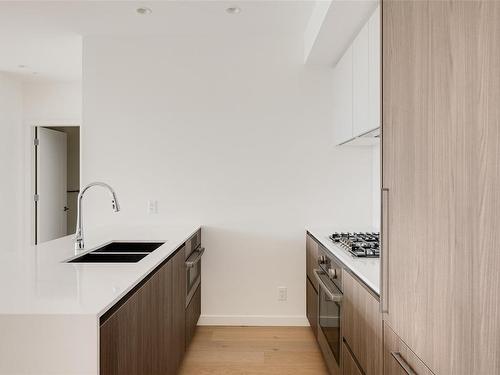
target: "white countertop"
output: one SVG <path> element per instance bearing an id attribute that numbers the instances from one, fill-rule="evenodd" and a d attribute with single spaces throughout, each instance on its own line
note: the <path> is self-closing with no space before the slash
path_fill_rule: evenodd
<path id="1" fill-rule="evenodd" d="M 111 307 L 199 229 L 195 224 L 186 226 L 140 227 L 100 230 L 89 229 L 85 234 L 86 250 L 80 253 L 87 252 L 102 244 L 113 240 L 126 241 L 167 241 L 163 245 L 137 263 L 64 263 L 65 260 L 75 256 L 74 243 L 74 235 L 68 236 L 36 246 L 32 246 L 12 252 L 0 251 L 0 314 L 80 314 L 100 316 Z"/>
<path id="2" fill-rule="evenodd" d="M 355 257 L 346 250 L 337 245 L 330 240 L 329 237 L 333 232 L 343 232 L 340 230 L 334 230 L 322 228 L 307 228 L 308 232 L 327 249 L 342 263 L 353 272 L 356 276 L 378 295 L 380 295 L 380 258 L 365 258 Z M 358 232 L 361 230 L 355 230 Z M 372 230 L 368 230 L 370 233 Z"/>

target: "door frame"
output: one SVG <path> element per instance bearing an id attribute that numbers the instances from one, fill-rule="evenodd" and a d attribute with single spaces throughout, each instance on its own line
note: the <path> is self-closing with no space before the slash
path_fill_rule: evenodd
<path id="1" fill-rule="evenodd" d="M 29 174 L 27 178 L 29 189 L 28 197 L 29 207 L 29 216 L 30 218 L 28 228 L 31 237 L 30 243 L 34 245 L 38 245 L 37 222 L 37 202 L 34 198 L 38 192 L 37 187 L 37 146 L 35 143 L 35 139 L 37 139 L 39 127 L 78 127 L 80 136 L 79 139 L 79 172 L 80 184 L 81 186 L 82 170 L 82 126 L 80 125 L 80 121 L 42 121 L 35 124 L 30 124 L 27 136 L 29 140 L 29 148 L 30 152 L 29 161 L 30 166 L 26 169 Z"/>

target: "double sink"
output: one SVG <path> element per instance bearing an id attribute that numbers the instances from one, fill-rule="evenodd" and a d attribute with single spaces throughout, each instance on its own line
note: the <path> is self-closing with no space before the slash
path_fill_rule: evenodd
<path id="1" fill-rule="evenodd" d="M 166 242 L 110 242 L 92 251 L 75 258 L 68 260 L 67 263 L 134 263 L 138 262 L 165 243 Z"/>

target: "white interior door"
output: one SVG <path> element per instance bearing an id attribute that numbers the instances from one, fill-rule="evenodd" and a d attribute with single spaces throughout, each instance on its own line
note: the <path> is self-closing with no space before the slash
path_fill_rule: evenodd
<path id="1" fill-rule="evenodd" d="M 39 143 L 37 147 L 37 189 L 38 199 L 36 212 L 37 234 L 37 243 L 43 242 L 62 237 L 66 235 L 67 229 L 67 139 L 66 133 L 45 128 L 39 126 L 38 131 L 38 137 Z"/>

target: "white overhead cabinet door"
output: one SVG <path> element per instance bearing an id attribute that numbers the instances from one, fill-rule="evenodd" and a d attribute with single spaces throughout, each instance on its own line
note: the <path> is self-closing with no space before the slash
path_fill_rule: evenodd
<path id="1" fill-rule="evenodd" d="M 39 127 L 38 132 L 39 145 L 37 147 L 37 193 L 39 198 L 36 211 L 37 221 L 37 243 L 43 242 L 62 237 L 66 235 L 67 231 L 67 212 L 65 208 L 67 204 L 67 136 L 65 133 L 45 128 Z"/>
<path id="2" fill-rule="evenodd" d="M 334 122 L 333 126 L 334 132 L 334 144 L 340 144 L 349 140 L 353 137 L 353 83 L 353 54 L 352 47 L 349 47 L 343 56 L 337 64 L 334 71 Z"/>
<path id="3" fill-rule="evenodd" d="M 368 23 L 366 23 L 354 41 L 353 46 L 353 135 L 356 136 L 363 134 L 370 130 L 369 117 L 369 38 Z"/>
<path id="4" fill-rule="evenodd" d="M 371 17 L 368 24 L 369 30 L 369 81 L 368 88 L 369 86 L 369 114 L 367 130 L 372 130 L 381 127 L 381 46 L 380 11 L 380 5 Z"/>
<path id="5" fill-rule="evenodd" d="M 381 123 L 380 109 L 381 105 L 380 96 L 380 82 L 381 78 L 380 61 L 380 11 L 378 7 L 371 17 L 361 30 L 334 69 L 334 144 L 339 145 L 345 143 L 379 128 Z M 366 144 L 373 144 L 371 141 Z"/>

